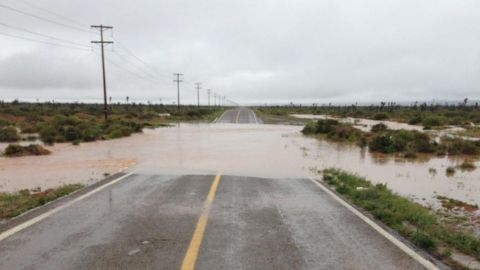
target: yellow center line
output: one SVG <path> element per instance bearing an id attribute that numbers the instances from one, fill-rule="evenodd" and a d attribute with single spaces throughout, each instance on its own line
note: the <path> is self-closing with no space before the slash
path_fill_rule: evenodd
<path id="1" fill-rule="evenodd" d="M 236 117 L 236 123 L 238 123 L 241 110 L 239 110 Z"/>
<path id="2" fill-rule="evenodd" d="M 216 194 L 221 178 L 221 173 L 218 173 L 215 178 L 212 184 L 206 200 L 204 208 L 202 213 L 197 223 L 193 236 L 186 254 L 183 261 L 182 265 L 181 270 L 194 270 L 204 235 L 206 228 L 211 207 L 214 201 Z"/>

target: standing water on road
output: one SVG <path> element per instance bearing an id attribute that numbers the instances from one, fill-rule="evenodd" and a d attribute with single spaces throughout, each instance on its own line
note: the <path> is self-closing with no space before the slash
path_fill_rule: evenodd
<path id="1" fill-rule="evenodd" d="M 172 128 L 145 129 L 143 133 L 120 139 L 87 143 L 76 146 L 69 144 L 58 144 L 47 148 L 53 152 L 51 156 L 10 158 L 0 158 L 0 191 L 11 191 L 28 188 L 42 187 L 42 189 L 70 183 L 91 183 L 130 165 L 131 170 L 147 173 L 213 173 L 221 170 L 224 174 L 268 177 L 297 178 L 311 175 L 325 168 L 334 167 L 357 173 L 376 183 L 386 183 L 390 188 L 403 195 L 411 197 L 426 204 L 433 201 L 434 195 L 443 195 L 471 203 L 480 203 L 480 170 L 469 172 L 457 171 L 452 177 L 445 174 L 446 167 L 459 165 L 464 160 L 434 157 L 421 159 L 413 162 L 397 158 L 375 155 L 354 145 L 339 144 L 307 137 L 300 133 L 301 127 L 295 126 L 275 125 L 197 124 L 181 124 Z"/>

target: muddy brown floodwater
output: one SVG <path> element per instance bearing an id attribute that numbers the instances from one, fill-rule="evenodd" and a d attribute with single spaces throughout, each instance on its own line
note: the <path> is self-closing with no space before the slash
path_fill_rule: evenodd
<path id="1" fill-rule="evenodd" d="M 137 134 L 127 138 L 89 143 L 74 146 L 70 144 L 58 144 L 47 148 L 54 152 L 50 156 L 10 158 L 0 158 L 0 191 L 13 191 L 21 189 L 39 187 L 43 189 L 69 183 L 83 183 L 90 184 L 103 178 L 105 173 L 112 174 L 127 167 L 132 171 L 162 174 L 183 173 L 212 173 L 220 171 L 224 174 L 290 178 L 305 177 L 325 168 L 335 167 L 356 173 L 378 183 L 386 183 L 390 188 L 403 195 L 411 197 L 425 204 L 432 202 L 435 195 L 443 195 L 467 202 L 480 204 L 480 169 L 469 172 L 458 171 L 451 177 L 446 176 L 445 170 L 449 166 L 455 166 L 461 163 L 464 159 L 434 158 L 413 162 L 395 158 L 378 156 L 356 146 L 334 143 L 303 136 L 300 132 L 302 127 L 278 125 L 210 124 L 181 124 L 175 127 L 154 129 L 145 129 L 143 134 Z"/>

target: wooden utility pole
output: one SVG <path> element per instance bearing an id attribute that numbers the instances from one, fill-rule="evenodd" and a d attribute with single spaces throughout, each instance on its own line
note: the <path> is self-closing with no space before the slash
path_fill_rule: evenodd
<path id="1" fill-rule="evenodd" d="M 197 107 L 200 107 L 200 95 L 201 83 L 199 82 L 196 83 L 197 95 Z"/>
<path id="2" fill-rule="evenodd" d="M 210 100 L 211 93 L 211 89 L 208 89 L 208 106 L 210 106 L 211 105 Z"/>
<path id="3" fill-rule="evenodd" d="M 177 78 L 173 81 L 177 83 L 177 107 L 179 111 L 180 109 L 180 82 L 183 82 L 180 77 L 184 75 L 180 73 L 174 73 L 173 75 Z"/>
<path id="4" fill-rule="evenodd" d="M 97 25 L 91 25 L 92 28 L 99 29 L 100 33 L 100 41 L 91 41 L 91 43 L 96 44 L 100 44 L 101 49 L 102 65 L 103 84 L 104 104 L 104 114 L 105 120 L 108 120 L 108 115 L 107 94 L 106 76 L 105 65 L 105 61 L 104 50 L 105 44 L 113 44 L 113 41 L 104 41 L 104 31 L 113 29 L 113 27 L 111 26 Z"/>

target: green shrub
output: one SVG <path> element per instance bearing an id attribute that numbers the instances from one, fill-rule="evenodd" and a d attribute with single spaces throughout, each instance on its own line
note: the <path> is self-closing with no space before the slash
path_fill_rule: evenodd
<path id="1" fill-rule="evenodd" d="M 480 142 L 478 141 L 474 141 L 466 140 L 459 138 L 442 138 L 442 144 L 445 145 L 446 151 L 447 151 L 449 155 L 456 155 L 460 154 L 469 155 L 476 155 L 480 154 Z"/>
<path id="2" fill-rule="evenodd" d="M 317 125 L 317 123 L 312 121 L 313 122 L 308 122 L 302 130 L 302 133 L 305 134 L 312 134 L 316 133 Z"/>
<path id="3" fill-rule="evenodd" d="M 11 124 L 9 121 L 4 119 L 0 118 L 0 127 L 10 126 Z"/>
<path id="4" fill-rule="evenodd" d="M 4 127 L 0 127 L 0 142 L 15 142 L 20 140 L 20 137 L 16 128 L 11 126 L 8 126 Z"/>
<path id="5" fill-rule="evenodd" d="M 397 131 L 392 131 L 377 133 L 372 137 L 369 143 L 369 147 L 371 151 L 378 152 L 387 153 L 408 152 L 410 156 L 413 156 L 416 152 L 431 153 L 435 151 L 435 145 L 431 143 L 431 140 L 428 134 L 422 133 L 417 131 L 399 130 L 395 130 Z"/>
<path id="6" fill-rule="evenodd" d="M 476 168 L 476 167 L 474 163 L 469 161 L 465 161 L 458 167 L 462 170 L 467 171 L 475 170 Z"/>
<path id="7" fill-rule="evenodd" d="M 317 122 L 316 133 L 325 134 L 327 134 L 335 131 L 335 129 L 339 124 L 340 123 L 336 120 L 330 119 L 327 119 L 323 120 L 318 120 Z"/>
<path id="8" fill-rule="evenodd" d="M 451 167 L 447 167 L 446 172 L 447 176 L 453 176 L 455 173 L 455 168 L 450 166 Z"/>
<path id="9" fill-rule="evenodd" d="M 21 133 L 27 134 L 30 133 L 37 133 L 39 130 L 38 126 L 35 124 L 28 123 L 24 123 L 20 125 Z"/>
<path id="10" fill-rule="evenodd" d="M 376 120 L 385 120 L 389 118 L 389 116 L 385 113 L 378 113 L 374 115 L 373 119 Z"/>
<path id="11" fill-rule="evenodd" d="M 50 151 L 37 144 L 31 144 L 27 146 L 23 146 L 16 144 L 10 144 L 5 150 L 4 154 L 8 157 L 15 157 L 32 155 L 36 156 L 41 155 L 47 155 L 51 153 Z"/>
<path id="12" fill-rule="evenodd" d="M 432 116 L 425 118 L 422 122 L 423 126 L 428 127 L 432 127 L 441 126 L 445 124 L 445 120 L 442 118 L 434 116 Z"/>
<path id="13" fill-rule="evenodd" d="M 22 146 L 17 144 L 12 144 L 8 145 L 4 152 L 5 155 L 8 156 L 18 156 L 23 154 L 24 150 Z"/>
<path id="14" fill-rule="evenodd" d="M 429 250 L 434 250 L 437 246 L 438 244 L 436 239 L 432 236 L 428 234 L 422 232 L 416 231 L 418 232 L 415 232 L 412 238 L 414 243 L 422 248 Z"/>
<path id="15" fill-rule="evenodd" d="M 79 184 L 74 184 L 72 185 L 67 185 L 54 189 L 49 189 L 45 191 L 33 193 L 28 190 L 22 190 L 18 192 L 14 193 L 0 193 L 0 219 L 11 218 L 19 215 L 24 212 L 66 195 L 83 187 L 83 185 Z"/>
<path id="16" fill-rule="evenodd" d="M 379 134 L 374 136 L 371 140 L 368 145 L 370 150 L 374 152 L 391 153 L 397 152 L 399 150 L 394 147 L 393 141 L 390 135 L 391 134 Z"/>
<path id="17" fill-rule="evenodd" d="M 421 116 L 417 115 L 415 116 L 414 116 L 408 120 L 408 124 L 412 125 L 416 125 L 422 123 L 423 120 Z"/>
<path id="18" fill-rule="evenodd" d="M 373 125 L 371 129 L 371 132 L 374 133 L 380 132 L 382 131 L 386 131 L 388 129 L 387 125 L 386 125 L 383 123 L 380 123 Z"/>

